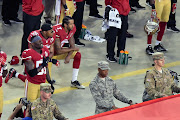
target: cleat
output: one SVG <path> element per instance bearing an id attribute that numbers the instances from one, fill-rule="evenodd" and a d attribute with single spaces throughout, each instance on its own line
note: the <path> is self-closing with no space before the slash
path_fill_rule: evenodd
<path id="1" fill-rule="evenodd" d="M 154 46 L 154 50 L 156 50 L 158 52 L 167 51 L 167 49 L 166 49 L 162 46 L 163 45 L 159 43 L 158 45 Z"/>
<path id="2" fill-rule="evenodd" d="M 152 55 L 154 52 L 151 45 L 150 45 L 146 48 L 146 52 L 148 55 Z"/>
<path id="3" fill-rule="evenodd" d="M 79 89 L 85 89 L 85 86 L 82 85 L 78 82 L 80 81 L 75 80 L 77 81 L 72 82 L 71 80 L 71 87 L 75 87 Z"/>
<path id="4" fill-rule="evenodd" d="M 14 68 L 10 68 L 9 72 L 5 79 L 5 83 L 9 83 L 7 82 L 13 77 L 15 77 L 16 71 Z"/>

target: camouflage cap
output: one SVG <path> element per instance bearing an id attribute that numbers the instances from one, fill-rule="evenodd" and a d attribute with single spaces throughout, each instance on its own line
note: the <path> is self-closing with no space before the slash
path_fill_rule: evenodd
<path id="1" fill-rule="evenodd" d="M 109 63 L 105 61 L 102 61 L 98 62 L 98 68 L 100 68 L 102 70 L 106 70 L 109 69 L 107 70 L 111 69 L 109 67 Z"/>
<path id="2" fill-rule="evenodd" d="M 153 60 L 157 60 L 165 58 L 164 57 L 164 53 L 160 52 L 156 52 L 152 55 L 153 59 Z"/>
<path id="3" fill-rule="evenodd" d="M 51 88 L 51 84 L 47 83 L 41 83 L 40 86 L 40 91 L 43 91 L 47 93 L 53 92 L 53 90 Z"/>

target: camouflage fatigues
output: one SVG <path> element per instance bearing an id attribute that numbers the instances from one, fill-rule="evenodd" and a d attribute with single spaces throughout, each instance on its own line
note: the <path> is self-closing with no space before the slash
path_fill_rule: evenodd
<path id="1" fill-rule="evenodd" d="M 154 99 L 163 97 L 165 95 L 169 96 L 174 94 L 172 93 L 174 92 L 178 93 L 180 92 L 180 88 L 176 86 L 173 79 L 171 74 L 170 73 L 168 69 L 164 68 L 162 68 L 162 73 L 161 73 L 155 69 L 155 66 L 152 70 L 148 71 L 147 70 L 146 76 L 144 81 L 145 85 L 145 89 L 150 98 L 150 99 Z"/>
<path id="2" fill-rule="evenodd" d="M 59 120 L 66 120 L 66 119 L 59 110 L 59 109 L 55 102 L 51 99 L 49 99 L 45 102 L 41 101 L 41 99 L 39 98 L 33 102 L 32 105 L 31 109 L 32 113 L 32 116 L 33 120 L 53 120 L 53 116 L 54 117 Z"/>
<path id="3" fill-rule="evenodd" d="M 113 110 L 112 107 L 113 105 L 114 107 L 113 96 L 117 99 L 125 103 L 129 103 L 129 99 L 127 99 L 121 92 L 120 94 L 120 90 L 117 89 L 116 84 L 110 77 L 105 77 L 105 80 L 102 80 L 98 75 L 93 79 L 95 80 L 92 80 L 89 86 L 91 92 L 94 99 L 96 103 L 96 107 L 95 114 L 97 114 L 108 111 Z"/>

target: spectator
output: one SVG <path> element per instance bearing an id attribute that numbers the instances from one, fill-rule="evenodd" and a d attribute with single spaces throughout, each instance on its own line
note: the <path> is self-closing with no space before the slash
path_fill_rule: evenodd
<path id="1" fill-rule="evenodd" d="M 22 4 L 23 12 L 23 20 L 24 24 L 23 29 L 24 35 L 23 33 L 21 48 L 21 55 L 23 51 L 28 48 L 28 43 L 27 39 L 30 33 L 31 32 L 35 30 L 36 30 L 40 29 L 41 19 L 42 13 L 43 15 L 44 6 L 42 2 L 42 0 L 35 0 L 37 1 L 32 0 L 26 1 L 28 0 L 23 0 L 23 6 Z"/>
<path id="2" fill-rule="evenodd" d="M 7 65 L 6 60 L 7 60 L 7 56 L 5 52 L 1 51 L 1 47 L 0 50 L 0 102 L 1 100 L 0 105 L 0 118 L 1 120 L 1 116 L 3 111 L 3 94 L 2 81 L 3 77 L 5 77 L 8 71 L 7 69 Z"/>
<path id="3" fill-rule="evenodd" d="M 171 0 L 171 10 L 168 23 L 167 24 L 167 29 L 168 31 L 177 32 L 175 33 L 180 32 L 180 31 L 177 27 L 176 29 L 176 21 L 175 17 L 176 13 L 177 1 L 178 0 Z"/>
<path id="4" fill-rule="evenodd" d="M 76 7 L 77 7 L 75 12 L 72 18 L 74 19 L 74 23 L 76 27 L 76 31 L 74 35 L 75 43 L 77 46 L 85 46 L 85 44 L 81 42 L 80 43 L 79 36 L 81 32 L 82 26 L 83 17 L 84 7 L 85 1 L 83 0 L 76 0 Z"/>
<path id="5" fill-rule="evenodd" d="M 108 35 L 107 33 L 107 52 L 106 59 L 110 62 L 117 62 L 117 61 L 114 57 L 115 53 L 114 51 L 116 40 L 116 36 L 118 36 L 117 45 L 118 48 L 117 53 L 117 57 L 119 57 L 119 54 L 121 50 L 125 50 L 126 38 L 126 33 L 128 26 L 128 15 L 130 10 L 129 1 L 130 0 L 105 0 L 106 7 L 108 5 L 112 6 L 112 7 L 117 9 L 121 18 L 122 23 L 121 28 L 121 29 L 114 27 L 110 27 L 107 31 Z M 119 22 L 118 24 L 120 24 Z"/>
<path id="6" fill-rule="evenodd" d="M 53 24 L 50 22 L 54 19 L 53 15 L 53 12 L 55 8 L 56 0 L 45 0 L 45 14 L 44 18 L 46 23 Z"/>
<path id="7" fill-rule="evenodd" d="M 27 108 L 25 112 L 25 117 L 23 118 L 18 118 L 20 117 L 16 118 L 15 117 L 20 110 L 21 110 L 24 105 L 23 105 L 21 101 L 20 104 L 17 105 L 13 112 L 9 117 L 8 120 L 32 120 L 31 107 L 31 103 L 30 103 L 26 106 Z"/>
<path id="8" fill-rule="evenodd" d="M 19 20 L 18 17 L 19 4 L 19 0 L 3 0 L 2 9 L 2 18 L 4 25 L 9 26 L 11 26 L 11 22 L 10 21 L 18 23 L 21 23 L 22 21 L 23 20 Z"/>
<path id="9" fill-rule="evenodd" d="M 35 36 L 31 38 L 31 46 L 33 46 L 29 49 L 24 50 L 22 54 L 22 59 L 25 65 L 25 72 L 27 76 L 27 78 L 25 88 L 25 98 L 26 96 L 28 101 L 32 102 L 37 99 L 40 95 L 39 91 L 40 89 L 40 83 L 45 83 L 46 79 L 51 83 L 51 80 L 49 75 L 49 71 L 47 67 L 47 66 L 49 59 L 49 51 L 47 47 L 45 46 L 43 46 L 42 40 L 39 36 Z"/>
<path id="10" fill-rule="evenodd" d="M 99 16 L 99 12 L 97 8 L 97 7 L 101 7 L 103 5 L 97 4 L 97 0 L 86 0 L 86 4 L 87 3 L 90 5 L 89 10 L 90 10 L 89 15 L 90 18 L 95 18 L 102 19 L 103 18 L 100 14 Z"/>
<path id="11" fill-rule="evenodd" d="M 59 120 L 69 120 L 63 116 L 55 102 L 51 99 L 51 91 L 52 93 L 51 85 L 47 83 L 41 83 L 40 86 L 40 98 L 39 98 L 32 103 L 31 112 L 32 110 L 32 116 L 33 120 L 43 120 L 45 119 L 49 120 L 53 120 L 53 116 L 54 117 Z"/>
<path id="12" fill-rule="evenodd" d="M 147 37 L 147 44 L 146 53 L 149 55 L 151 55 L 155 52 L 153 51 L 155 50 L 159 52 L 166 51 L 167 51 L 163 46 L 161 43 L 163 37 L 167 22 L 168 22 L 169 18 L 170 10 L 171 6 L 171 2 L 170 4 L 169 0 L 164 0 L 158 1 L 160 0 L 155 0 L 155 4 L 154 5 L 154 0 L 151 0 L 152 8 L 151 19 L 154 20 L 158 21 L 159 23 L 159 27 L 160 31 L 158 33 L 156 42 L 154 47 L 154 50 L 153 50 L 151 43 L 152 43 L 152 36 L 150 33 Z"/>
<path id="13" fill-rule="evenodd" d="M 109 67 L 109 63 L 105 61 L 101 61 L 99 62 L 98 63 L 98 73 L 94 79 L 95 80 L 92 80 L 89 86 L 91 92 L 94 99 L 96 103 L 96 107 L 95 114 L 97 114 L 108 111 L 116 109 L 118 109 L 115 105 L 113 101 L 113 96 L 118 100 L 131 105 L 133 104 L 132 100 L 127 99 L 120 91 L 117 87 L 115 82 L 109 77 L 107 76 L 108 74 Z"/>
<path id="14" fill-rule="evenodd" d="M 79 71 L 80 64 L 81 60 L 81 53 L 79 52 L 79 48 L 75 47 L 74 37 L 73 36 L 76 31 L 76 27 L 74 25 L 74 21 L 71 16 L 67 16 L 65 17 L 64 17 L 62 25 L 60 24 L 53 26 L 53 30 L 55 31 L 57 38 L 55 41 L 54 45 L 55 53 L 55 57 L 54 55 L 53 59 L 64 60 L 64 63 L 67 64 L 70 62 L 70 59 L 74 59 L 73 64 L 73 71 L 72 75 L 71 86 L 74 87 L 81 89 L 84 89 L 85 87 L 79 83 L 79 81 L 77 79 Z M 50 62 L 48 66 L 51 76 L 51 68 L 52 64 Z M 66 43 L 69 43 L 70 46 L 68 47 L 64 47 L 65 42 Z"/>
<path id="15" fill-rule="evenodd" d="M 145 80 L 144 81 L 145 87 L 145 91 L 143 97 L 143 101 L 146 101 L 154 99 L 168 96 L 173 95 L 173 92 L 179 93 L 180 92 L 180 88 L 176 86 L 176 85 L 168 69 L 164 68 L 161 67 L 163 67 L 165 62 L 164 55 L 164 54 L 160 52 L 157 52 L 152 55 L 154 63 L 154 67 L 150 70 L 146 72 Z"/>

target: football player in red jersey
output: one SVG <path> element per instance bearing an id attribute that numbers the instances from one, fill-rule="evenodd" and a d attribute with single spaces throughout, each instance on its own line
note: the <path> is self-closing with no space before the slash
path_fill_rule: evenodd
<path id="1" fill-rule="evenodd" d="M 36 35 L 39 35 L 37 36 L 41 37 L 44 47 L 45 45 L 49 50 L 54 47 L 50 47 L 53 46 L 55 41 L 56 35 L 55 35 L 53 30 L 50 24 L 44 23 L 46 24 L 43 24 L 40 30 L 36 30 L 31 32 L 28 38 L 29 48 L 33 47 L 31 45 L 31 38 Z M 14 77 L 18 78 L 24 82 L 25 82 L 26 78 L 26 76 L 18 73 L 14 68 L 11 68 L 9 71 L 9 72 L 5 80 L 5 83 L 8 83 L 9 79 L 12 79 L 10 78 Z M 59 67 L 60 66 L 59 61 L 58 61 L 54 59 L 49 60 L 54 64 Z M 50 53 L 49 57 L 52 58 L 53 54 L 52 52 L 51 51 Z M 52 51 L 54 50 L 51 50 Z"/>
<path id="2" fill-rule="evenodd" d="M 7 61 L 7 56 L 5 52 L 1 51 L 1 48 L 0 51 L 0 119 L 2 114 L 3 108 L 3 93 L 2 82 L 2 78 L 5 77 L 8 71 L 7 68 L 6 59 Z"/>
<path id="3" fill-rule="evenodd" d="M 45 82 L 47 78 L 47 81 L 51 82 L 50 76 L 49 75 L 49 71 L 47 67 L 47 65 L 49 61 L 49 51 L 47 47 L 42 45 L 44 44 L 43 43 L 41 37 L 37 36 L 33 36 L 31 39 L 31 48 L 24 50 L 22 54 L 22 59 L 25 65 L 25 72 L 27 76 L 25 83 L 25 95 L 29 101 L 30 100 L 32 102 L 37 99 L 40 95 L 40 85 L 41 83 L 45 83 Z"/>
<path id="4" fill-rule="evenodd" d="M 55 59 L 61 60 L 59 59 L 64 59 L 64 63 L 67 64 L 69 63 L 70 59 L 74 59 L 73 64 L 73 72 L 72 79 L 71 83 L 72 87 L 76 87 L 80 89 L 84 89 L 85 87 L 79 83 L 79 81 L 77 79 L 81 58 L 81 53 L 79 52 L 79 48 L 75 47 L 75 43 L 74 38 L 73 36 L 76 31 L 76 28 L 74 24 L 74 20 L 69 16 L 65 16 L 67 17 L 64 17 L 62 24 L 60 24 L 53 26 L 53 29 L 55 32 L 57 40 L 56 39 L 54 45 L 55 53 L 54 51 L 55 56 L 52 58 Z M 48 64 L 49 70 L 50 75 L 51 73 L 51 67 L 52 63 L 50 63 Z M 65 43 L 69 43 L 70 46 L 68 47 L 63 47 Z"/>

